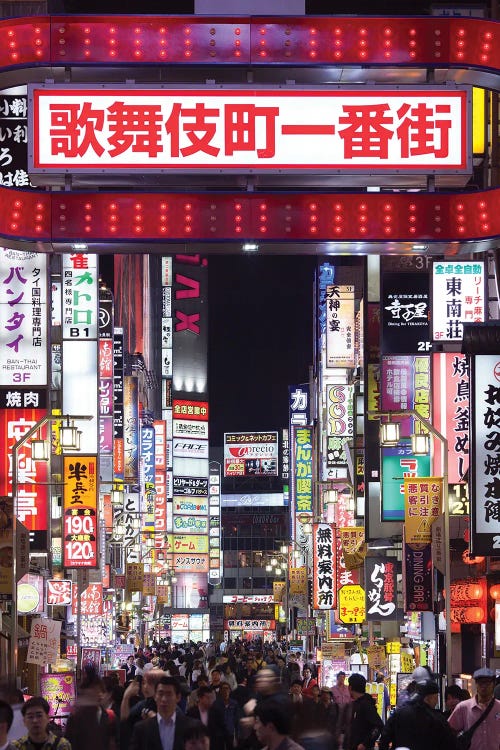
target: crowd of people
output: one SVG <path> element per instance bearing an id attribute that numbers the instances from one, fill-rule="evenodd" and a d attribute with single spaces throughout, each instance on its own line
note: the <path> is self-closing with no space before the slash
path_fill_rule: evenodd
<path id="1" fill-rule="evenodd" d="M 59 726 L 51 719 L 49 705 L 43 697 L 35 696 L 24 702 L 16 695 L 1 693 L 6 700 L 0 699 L 0 750 L 260 750 L 362 750 L 407 748 L 411 750 L 500 750 L 500 700 L 495 697 L 495 672 L 482 667 L 474 673 L 476 694 L 472 697 L 454 684 L 446 688 L 444 712 L 437 710 L 440 689 L 436 677 L 426 667 L 418 667 L 391 714 L 382 718 L 371 695 L 366 692 L 366 679 L 361 673 L 352 673 L 347 680 L 344 672 L 340 671 L 333 686 L 318 685 L 317 664 L 311 656 L 283 652 L 279 644 L 236 643 L 217 648 L 212 644 L 188 644 L 160 649 L 139 649 L 121 666 L 127 674 L 126 685 L 121 685 L 115 672 L 102 677 L 90 668 L 84 673 L 76 702 L 64 726 Z"/>

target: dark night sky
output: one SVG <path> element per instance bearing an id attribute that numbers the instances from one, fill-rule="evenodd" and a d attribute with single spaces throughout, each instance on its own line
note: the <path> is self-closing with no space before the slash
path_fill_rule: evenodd
<path id="1" fill-rule="evenodd" d="M 316 258 L 311 256 L 260 256 L 253 254 L 244 256 L 213 256 L 209 258 L 209 377 L 212 445 L 222 445 L 223 431 L 280 429 L 286 426 L 288 413 L 288 384 L 308 381 L 313 349 L 313 281 Z"/>

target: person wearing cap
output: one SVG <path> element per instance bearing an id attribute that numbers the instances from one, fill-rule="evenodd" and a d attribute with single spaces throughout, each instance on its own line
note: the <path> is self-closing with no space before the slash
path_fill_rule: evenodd
<path id="1" fill-rule="evenodd" d="M 349 728 L 349 746 L 344 745 L 344 750 L 371 750 L 379 736 L 384 725 L 376 709 L 375 703 L 371 696 L 366 693 L 366 679 L 362 674 L 354 673 L 349 677 L 348 684 L 352 700 L 350 725 Z"/>
<path id="2" fill-rule="evenodd" d="M 481 716 L 488 708 L 492 701 L 493 705 L 484 719 L 477 727 L 472 736 L 470 750 L 500 750 L 500 700 L 494 699 L 495 672 L 488 668 L 480 668 L 473 673 L 476 689 L 476 694 L 473 698 L 460 702 L 453 711 L 448 720 L 450 726 L 457 733 L 469 729 Z"/>
<path id="3" fill-rule="evenodd" d="M 407 703 L 402 706 L 389 717 L 382 733 L 379 743 L 379 750 L 388 750 L 392 748 L 406 747 L 410 750 L 455 750 L 455 738 L 442 714 L 436 708 L 439 697 L 439 686 L 437 682 L 431 679 L 417 681 L 415 692 Z"/>

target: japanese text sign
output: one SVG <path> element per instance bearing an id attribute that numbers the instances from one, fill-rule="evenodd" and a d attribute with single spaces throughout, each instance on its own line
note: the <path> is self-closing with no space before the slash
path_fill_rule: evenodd
<path id="1" fill-rule="evenodd" d="M 403 581 L 404 607 L 404 611 L 431 611 L 433 607 L 432 572 L 431 544 L 414 546 L 404 543 L 403 548 L 404 555 L 403 559 L 404 569 Z"/>
<path id="2" fill-rule="evenodd" d="M 481 260 L 471 262 L 433 262 L 432 269 L 432 336 L 435 341 L 441 341 L 461 342 L 463 335 L 463 323 L 477 323 L 484 322 L 486 318 L 485 285 L 485 265 Z"/>
<path id="3" fill-rule="evenodd" d="M 95 340 L 98 336 L 98 281 L 97 256 L 92 254 L 74 253 L 63 255 L 63 335 L 64 339 Z"/>
<path id="4" fill-rule="evenodd" d="M 428 477 L 430 472 L 430 456 L 412 454 L 411 444 L 407 441 L 394 447 L 382 447 L 381 451 L 382 461 L 382 521 L 404 521 L 404 482 L 406 478 Z"/>
<path id="5" fill-rule="evenodd" d="M 26 662 L 44 666 L 53 663 L 57 660 L 59 654 L 60 636 L 62 622 L 48 619 L 35 618 L 32 622 Z"/>
<path id="6" fill-rule="evenodd" d="M 42 254 L 0 248 L 0 385 L 24 385 L 31 386 L 47 384 L 47 282 L 46 257 Z M 39 406 L 32 401 L 31 403 L 11 403 L 10 406 Z"/>
<path id="7" fill-rule="evenodd" d="M 313 609 L 334 609 L 336 605 L 336 587 L 335 583 L 336 577 L 336 543 L 334 527 L 330 524 L 322 523 L 313 525 Z"/>
<path id="8" fill-rule="evenodd" d="M 243 432 L 241 433 L 224 433 L 224 476 L 278 476 L 278 432 Z"/>
<path id="9" fill-rule="evenodd" d="M 326 287 L 326 364 L 327 368 L 346 367 L 355 367 L 355 303 L 354 296 L 355 290 L 353 285 L 332 285 Z"/>
<path id="10" fill-rule="evenodd" d="M 469 466 L 469 454 L 470 450 L 469 433 L 471 417 L 470 410 L 470 390 L 469 363 L 468 358 L 465 354 L 453 353 L 437 353 L 432 355 L 433 392 L 442 396 L 433 400 L 433 424 L 448 439 L 448 484 L 457 484 L 464 481 L 464 477 Z M 443 472 L 441 451 L 437 451 L 434 458 L 435 470 L 438 475 Z"/>
<path id="11" fill-rule="evenodd" d="M 498 475 L 498 467 L 500 448 L 500 430 L 498 422 L 498 415 L 500 407 L 500 356 L 494 355 L 476 355 L 473 359 L 474 371 L 471 375 L 471 380 L 474 384 L 474 418 L 472 440 L 474 448 L 474 459 L 471 463 L 472 472 L 471 495 L 470 499 L 472 532 L 471 537 L 471 553 L 483 555 L 494 555 L 500 548 L 500 479 Z"/>
<path id="12" fill-rule="evenodd" d="M 47 527 L 48 509 L 48 468 L 47 463 L 33 460 L 31 443 L 28 439 L 18 450 L 17 477 L 18 490 L 17 495 L 17 518 L 31 531 L 45 531 Z M 43 409 L 25 408 L 0 409 L 0 436 L 3 449 L 0 458 L 0 496 L 12 496 L 13 472 L 12 449 L 16 442 L 20 441 L 33 426 L 47 414 Z M 39 434 L 45 439 L 49 433 L 47 427 L 43 427 Z"/>
<path id="13" fill-rule="evenodd" d="M 46 604 L 54 606 L 66 606 L 72 603 L 72 580 L 51 579 L 47 579 L 46 596 Z"/>
<path id="14" fill-rule="evenodd" d="M 312 436 L 312 429 L 308 427 L 302 427 L 298 428 L 293 428 L 292 433 L 294 437 L 294 457 L 292 481 L 292 488 L 295 499 L 295 507 L 296 513 L 312 513 L 312 465 L 313 459 Z"/>
<path id="15" fill-rule="evenodd" d="M 341 587 L 339 591 L 339 618 L 341 622 L 345 624 L 362 623 L 365 619 L 365 593 L 363 588 L 359 585 L 347 585 Z"/>
<path id="16" fill-rule="evenodd" d="M 410 544 L 429 544 L 432 538 L 431 527 L 441 512 L 442 508 L 443 482 L 442 477 L 417 477 L 404 480 L 405 506 L 405 523 L 404 530 L 406 542 Z"/>
<path id="17" fill-rule="evenodd" d="M 96 567 L 98 563 L 97 558 L 97 531 L 98 527 L 97 514 L 97 461 L 96 456 L 64 456 L 63 528 L 64 548 L 64 568 Z"/>
<path id="18" fill-rule="evenodd" d="M 397 597 L 396 574 L 396 568 L 397 562 L 395 558 L 383 557 L 367 557 L 365 563 L 366 616 L 366 620 L 397 620 L 396 601 Z"/>
<path id="19" fill-rule="evenodd" d="M 108 169 L 177 170 L 290 170 L 331 169 L 359 172 L 379 170 L 465 172 L 470 167 L 469 154 L 470 130 L 467 113 L 470 88 L 413 87 L 404 90 L 387 87 L 349 91 L 345 89 L 292 89 L 261 88 L 252 90 L 149 87 L 73 87 L 37 84 L 29 87 L 30 105 L 30 170 L 59 173 L 80 170 L 99 173 Z"/>
<path id="20" fill-rule="evenodd" d="M 99 582 L 92 582 L 80 593 L 76 584 L 73 588 L 72 599 L 72 614 L 77 614 L 78 610 L 78 598 L 80 598 L 80 615 L 97 616 L 103 615 L 103 584 Z"/>

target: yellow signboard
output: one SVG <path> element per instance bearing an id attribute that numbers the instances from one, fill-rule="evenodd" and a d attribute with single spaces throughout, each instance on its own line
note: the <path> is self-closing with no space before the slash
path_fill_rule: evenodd
<path id="1" fill-rule="evenodd" d="M 362 623 L 365 619 L 365 590 L 360 586 L 355 584 L 353 585 L 345 585 L 340 588 L 338 593 L 339 599 L 338 612 L 339 610 L 339 620 L 345 624 Z"/>
<path id="2" fill-rule="evenodd" d="M 138 591 L 142 591 L 144 578 L 144 567 L 143 563 L 126 563 L 126 590 L 129 592 Z"/>
<path id="3" fill-rule="evenodd" d="M 307 571 L 305 567 L 291 567 L 289 570 L 289 594 L 307 594 Z"/>
<path id="4" fill-rule="evenodd" d="M 174 552 L 178 552 L 191 554 L 204 553 L 208 553 L 208 535 L 175 534 L 172 539 L 173 543 L 173 547 L 172 548 Z"/>
<path id="5" fill-rule="evenodd" d="M 273 581 L 273 598 L 275 603 L 282 603 L 284 598 L 286 585 L 285 581 Z"/>
<path id="6" fill-rule="evenodd" d="M 368 664 L 371 669 L 377 669 L 385 666 L 386 658 L 386 653 L 384 645 L 375 645 L 373 646 L 369 646 L 367 649 Z"/>
<path id="7" fill-rule="evenodd" d="M 405 652 L 401 652 L 401 673 L 409 673 L 413 672 L 414 668 L 414 660 L 411 654 Z"/>
<path id="8" fill-rule="evenodd" d="M 398 641 L 391 641 L 386 643 L 386 650 L 387 654 L 399 654 L 401 651 L 401 643 Z"/>
<path id="9" fill-rule="evenodd" d="M 404 479 L 405 515 L 405 523 L 404 530 L 406 544 L 430 544 L 432 540 L 432 524 L 438 517 L 442 510 L 443 481 L 442 477 L 413 477 Z"/>

